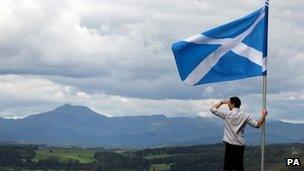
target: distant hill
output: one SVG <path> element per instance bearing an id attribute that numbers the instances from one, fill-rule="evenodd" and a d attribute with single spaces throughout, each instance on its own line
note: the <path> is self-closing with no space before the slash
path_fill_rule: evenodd
<path id="1" fill-rule="evenodd" d="M 0 119 L 0 141 L 30 143 L 42 143 L 52 145 L 59 145 L 63 146 L 74 145 L 93 146 L 116 147 L 150 147 L 161 146 L 184 145 L 209 144 L 221 142 L 223 129 L 223 122 L 217 118 L 204 118 L 200 117 L 192 118 L 183 117 L 173 118 L 168 118 L 163 115 L 143 116 L 113 117 L 109 117 L 99 114 L 88 108 L 83 106 L 74 106 L 66 104 L 52 111 L 30 116 L 23 119 Z M 298 124 L 286 123 L 279 121 L 269 121 L 266 128 L 267 136 L 266 143 L 304 142 L 304 135 L 302 132 L 304 129 L 304 124 Z M 248 126 L 245 131 L 247 139 L 247 144 L 260 144 L 260 130 L 256 130 Z"/>

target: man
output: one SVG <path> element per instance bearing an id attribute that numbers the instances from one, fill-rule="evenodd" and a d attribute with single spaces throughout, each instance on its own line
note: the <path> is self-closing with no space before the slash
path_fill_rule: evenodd
<path id="1" fill-rule="evenodd" d="M 246 124 L 259 129 L 264 122 L 267 114 L 267 110 L 263 109 L 261 112 L 261 118 L 257 121 L 249 114 L 244 112 L 240 110 L 241 100 L 237 97 L 230 97 L 230 99 L 222 101 L 216 104 L 210 109 L 213 114 L 225 120 L 225 126 L 223 138 L 223 142 L 225 143 L 225 151 L 224 166 L 224 170 L 231 171 L 233 170 L 238 171 L 243 171 L 244 169 L 243 162 L 245 142 L 244 141 L 244 131 Z M 230 112 L 224 112 L 217 110 L 224 104 L 228 105 Z"/>

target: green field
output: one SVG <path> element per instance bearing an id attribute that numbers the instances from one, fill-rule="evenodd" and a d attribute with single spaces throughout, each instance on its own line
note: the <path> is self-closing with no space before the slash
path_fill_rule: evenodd
<path id="1" fill-rule="evenodd" d="M 71 160 L 77 160 L 81 163 L 90 163 L 95 161 L 94 156 L 96 150 L 84 149 L 79 149 L 61 148 L 53 148 L 55 149 L 50 148 L 48 149 L 40 149 L 36 151 L 36 155 L 34 160 L 37 161 L 40 159 L 47 159 L 51 157 L 56 157 L 60 159 L 61 160 L 66 160 L 64 161 Z"/>
<path id="2" fill-rule="evenodd" d="M 152 166 L 151 164 L 149 171 L 166 171 L 170 170 L 170 166 L 173 164 L 153 164 Z"/>

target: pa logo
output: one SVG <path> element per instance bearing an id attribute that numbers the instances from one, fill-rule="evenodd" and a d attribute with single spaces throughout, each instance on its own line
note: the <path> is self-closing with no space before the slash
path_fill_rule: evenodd
<path id="1" fill-rule="evenodd" d="M 299 158 L 286 158 L 286 166 L 301 166 L 301 164 Z"/>

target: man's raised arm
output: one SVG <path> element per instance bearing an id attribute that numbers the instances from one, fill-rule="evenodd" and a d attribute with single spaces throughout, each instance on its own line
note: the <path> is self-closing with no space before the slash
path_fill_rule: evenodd
<path id="1" fill-rule="evenodd" d="M 210 108 L 210 110 L 212 113 L 213 114 L 224 119 L 225 119 L 226 115 L 226 113 L 218 111 L 219 107 L 223 105 L 224 104 L 228 104 L 228 101 L 226 100 L 222 101 L 221 101 L 217 103 Z"/>

